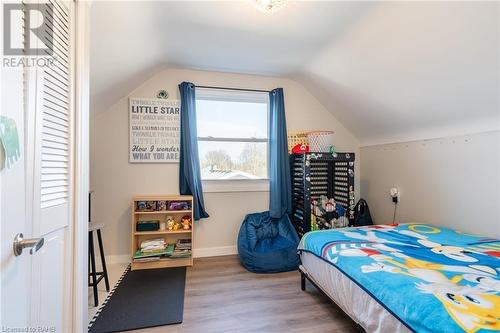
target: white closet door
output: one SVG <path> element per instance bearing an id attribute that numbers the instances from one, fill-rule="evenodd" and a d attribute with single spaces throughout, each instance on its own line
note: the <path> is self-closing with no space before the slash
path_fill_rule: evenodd
<path id="1" fill-rule="evenodd" d="M 43 33 L 40 41 L 48 49 L 38 48 L 41 56 L 53 57 L 54 61 L 51 66 L 40 67 L 36 72 L 36 83 L 29 96 L 35 95 L 35 102 L 30 104 L 35 125 L 32 204 L 34 237 L 44 237 L 45 244 L 38 255 L 39 259 L 33 260 L 31 320 L 33 324 L 56 328 L 56 332 L 68 332 L 70 327 L 71 295 L 72 240 L 71 233 L 72 173 L 73 111 L 73 50 L 72 44 L 73 36 L 72 3 L 56 0 L 50 0 L 45 3 L 39 2 L 39 10 L 45 14 L 41 27 Z"/>
<path id="2" fill-rule="evenodd" d="M 0 272 L 0 293 L 1 297 L 0 312 L 0 327 L 5 328 L 25 327 L 29 322 L 29 311 L 31 264 L 31 255 L 14 256 L 12 249 L 15 234 L 22 233 L 29 238 L 31 230 L 31 220 L 26 214 L 26 175 L 28 154 L 25 149 L 26 138 L 24 133 L 28 132 L 25 126 L 26 122 L 24 108 L 24 84 L 23 67 L 7 68 L 0 65 L 0 115 L 15 122 L 19 139 L 20 157 L 9 169 L 6 165 L 7 154 L 1 147 L 0 150 L 0 230 L 1 244 L 0 257 L 1 261 Z M 4 24 L 0 24 L 0 36 L 10 32 L 12 39 L 22 40 L 24 18 L 20 15 L 13 17 L 10 31 L 6 31 L 9 27 Z M 3 1 L 0 10 L 0 17 L 7 15 Z M 0 43 L 1 51 L 4 55 L 4 43 Z"/>

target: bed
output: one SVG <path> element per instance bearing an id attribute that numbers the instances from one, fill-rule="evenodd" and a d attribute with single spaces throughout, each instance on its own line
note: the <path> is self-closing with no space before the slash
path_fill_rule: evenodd
<path id="1" fill-rule="evenodd" d="M 302 289 L 305 289 L 305 279 L 309 280 L 326 294 L 347 314 L 367 332 L 457 332 L 480 333 L 500 331 L 500 240 L 475 236 L 446 228 L 425 224 L 399 224 L 337 229 L 310 232 L 304 235 L 299 245 L 299 252 L 301 259 Z"/>

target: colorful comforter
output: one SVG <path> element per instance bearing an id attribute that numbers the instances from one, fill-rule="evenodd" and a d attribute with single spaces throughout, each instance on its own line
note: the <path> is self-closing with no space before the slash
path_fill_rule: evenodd
<path id="1" fill-rule="evenodd" d="M 340 270 L 368 293 L 410 329 L 416 332 L 485 332 L 500 331 L 500 240 L 469 235 L 446 228 L 422 224 L 402 224 L 398 225 L 383 225 L 308 232 L 302 239 L 299 245 L 299 251 L 309 252 L 323 259 Z"/>

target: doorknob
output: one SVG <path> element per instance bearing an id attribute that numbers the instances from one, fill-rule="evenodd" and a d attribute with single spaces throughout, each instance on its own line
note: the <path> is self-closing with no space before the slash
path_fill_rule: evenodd
<path id="1" fill-rule="evenodd" d="M 40 238 L 24 239 L 23 235 L 24 234 L 20 233 L 15 236 L 15 238 L 13 244 L 13 249 L 15 256 L 18 256 L 22 254 L 24 248 L 30 248 L 30 254 L 32 255 L 40 249 L 44 244 L 44 237 Z"/>

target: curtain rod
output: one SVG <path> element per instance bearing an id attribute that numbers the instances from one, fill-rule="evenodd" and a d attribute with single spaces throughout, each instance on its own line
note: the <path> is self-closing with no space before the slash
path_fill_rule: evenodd
<path id="1" fill-rule="evenodd" d="M 209 86 L 201 86 L 195 85 L 195 88 L 217 89 L 220 90 L 228 90 L 239 91 L 258 92 L 269 93 L 272 91 L 265 90 L 251 89 L 235 88 L 227 87 Z"/>

